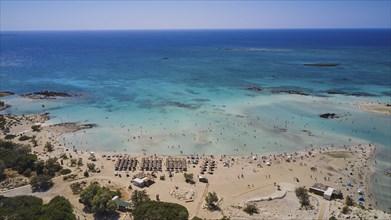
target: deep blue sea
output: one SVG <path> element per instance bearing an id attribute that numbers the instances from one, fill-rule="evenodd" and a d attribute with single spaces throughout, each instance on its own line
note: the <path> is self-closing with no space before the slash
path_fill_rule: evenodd
<path id="1" fill-rule="evenodd" d="M 61 139 L 65 145 L 87 150 L 116 151 L 174 154 L 204 153 L 209 154 L 261 154 L 300 150 L 312 147 L 374 143 L 378 148 L 375 180 L 373 190 L 381 209 L 388 210 L 390 206 L 390 193 L 391 179 L 383 173 L 390 171 L 391 151 L 391 121 L 390 116 L 365 112 L 355 107 L 355 103 L 368 102 L 391 103 L 391 29 L 329 29 L 293 30 L 186 30 L 78 31 L 0 32 L 0 91 L 12 91 L 18 94 L 1 99 L 13 106 L 0 113 L 22 114 L 49 111 L 52 118 L 49 123 L 56 123 L 70 121 L 96 123 L 98 127 L 72 135 L 63 135 Z M 76 94 L 78 96 L 54 100 L 28 100 L 17 95 L 43 90 L 51 90 Z M 321 119 L 319 114 L 333 112 L 344 116 L 333 120 Z M 324 67 L 303 65 L 317 63 L 338 65 Z"/>

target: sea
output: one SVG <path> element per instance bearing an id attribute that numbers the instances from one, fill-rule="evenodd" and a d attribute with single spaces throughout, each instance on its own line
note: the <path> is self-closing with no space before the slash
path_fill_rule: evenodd
<path id="1" fill-rule="evenodd" d="M 0 31 L 0 91 L 13 91 L 15 95 L 3 97 L 2 101 L 12 106 L 0 114 L 24 114 L 49 112 L 51 119 L 46 123 L 51 124 L 69 122 L 90 123 L 97 124 L 94 128 L 58 137 L 63 145 L 83 150 L 94 151 L 182 155 L 197 154 L 240 155 L 281 153 L 327 146 L 351 146 L 361 144 L 373 144 L 377 146 L 375 172 L 372 176 L 372 190 L 380 209 L 390 212 L 391 204 L 391 177 L 385 173 L 391 172 L 391 116 L 360 111 L 354 104 L 364 102 L 391 103 L 391 29 L 264 29 L 260 30 L 138 30 L 114 31 Z M 19 95 L 45 90 L 70 93 L 72 97 L 32 100 Z M 338 118 L 330 119 L 320 118 L 323 113 L 336 113 Z M 312 64 L 330 64 L 325 66 Z"/>

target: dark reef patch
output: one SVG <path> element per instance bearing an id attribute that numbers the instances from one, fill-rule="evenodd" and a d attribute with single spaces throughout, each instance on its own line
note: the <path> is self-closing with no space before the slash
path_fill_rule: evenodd
<path id="1" fill-rule="evenodd" d="M 310 94 L 296 89 L 292 89 L 278 88 L 273 88 L 272 90 L 271 88 L 271 93 L 278 94 L 283 94 L 281 93 L 289 94 L 300 95 L 307 96 Z"/>
<path id="2" fill-rule="evenodd" d="M 20 95 L 23 97 L 33 99 L 53 99 L 57 97 L 72 97 L 77 95 L 70 94 L 63 92 L 58 92 L 46 90 L 44 91 L 42 91 L 31 93 Z"/>
<path id="3" fill-rule="evenodd" d="M 376 95 L 370 93 L 364 92 L 353 92 L 355 93 L 351 93 L 348 95 L 359 97 L 375 97 Z"/>
<path id="4" fill-rule="evenodd" d="M 307 63 L 303 65 L 305 66 L 309 66 L 322 67 L 332 67 L 340 65 L 336 63 Z"/>
<path id="5" fill-rule="evenodd" d="M 258 92 L 261 92 L 262 90 L 263 89 L 259 86 L 253 85 L 249 85 L 251 86 L 246 86 L 245 89 L 246 90 Z"/>
<path id="6" fill-rule="evenodd" d="M 194 110 L 199 108 L 199 106 L 185 103 L 183 103 L 175 101 L 169 101 L 162 104 L 165 106 L 171 106 L 181 108 L 189 109 Z"/>
<path id="7" fill-rule="evenodd" d="M 339 118 L 340 116 L 334 113 L 323 113 L 325 114 L 321 114 L 320 117 L 323 118 L 330 119 Z"/>
<path id="8" fill-rule="evenodd" d="M 326 90 L 326 93 L 331 94 L 338 94 L 343 95 L 347 94 L 345 91 L 337 89 L 329 89 L 331 90 Z"/>
<path id="9" fill-rule="evenodd" d="M 211 100 L 204 98 L 196 98 L 191 100 L 194 100 L 192 101 L 201 102 L 207 102 Z"/>

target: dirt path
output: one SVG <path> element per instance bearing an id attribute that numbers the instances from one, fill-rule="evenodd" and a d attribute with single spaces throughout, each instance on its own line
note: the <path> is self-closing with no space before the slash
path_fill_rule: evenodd
<path id="1" fill-rule="evenodd" d="M 207 194 L 208 193 L 209 183 L 207 183 L 202 196 L 200 199 L 199 203 L 198 203 L 194 213 L 193 214 L 190 219 L 194 218 L 197 214 L 199 210 L 200 209 L 203 202 L 204 201 Z"/>
<path id="2" fill-rule="evenodd" d="M 330 201 L 328 201 L 321 199 L 319 202 L 319 213 L 317 218 L 318 220 L 329 219 L 329 211 Z"/>
<path id="3" fill-rule="evenodd" d="M 264 185 L 259 187 L 254 188 L 250 190 L 245 191 L 232 196 L 234 198 L 236 198 L 240 196 L 256 190 L 267 187 L 272 185 L 274 184 L 266 184 L 268 185 Z"/>

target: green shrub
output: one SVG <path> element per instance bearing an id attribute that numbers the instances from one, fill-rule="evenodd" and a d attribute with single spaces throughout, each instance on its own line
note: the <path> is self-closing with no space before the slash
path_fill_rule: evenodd
<path id="1" fill-rule="evenodd" d="M 95 213 L 102 214 L 110 214 L 114 212 L 117 208 L 117 207 L 116 203 L 111 199 L 116 195 L 120 196 L 117 192 L 113 191 L 105 187 L 101 187 L 98 183 L 95 182 L 90 184 L 87 188 L 83 189 L 80 195 L 80 201 L 85 205 L 86 209 Z"/>
<path id="2" fill-rule="evenodd" d="M 0 196 L 0 213 L 1 219 L 38 219 L 41 214 L 41 210 L 43 203 L 42 199 L 34 196 L 22 195 L 24 196 L 8 197 Z"/>
<path id="3" fill-rule="evenodd" d="M 244 211 L 248 214 L 251 215 L 260 213 L 259 212 L 259 211 L 258 207 L 254 204 L 249 204 L 242 210 Z"/>
<path id="4" fill-rule="evenodd" d="M 216 193 L 214 192 L 209 192 L 205 198 L 206 206 L 207 204 L 208 209 L 213 210 L 215 207 L 216 209 L 216 204 L 218 201 L 218 197 Z"/>
<path id="5" fill-rule="evenodd" d="M 87 163 L 87 167 L 89 171 L 94 172 L 95 172 L 95 166 L 97 166 L 93 163 Z"/>
<path id="6" fill-rule="evenodd" d="M 69 169 L 63 169 L 60 171 L 60 175 L 66 175 L 71 173 L 72 171 Z"/>
<path id="7" fill-rule="evenodd" d="M 49 142 L 47 142 L 44 147 L 48 152 L 52 152 L 54 149 L 53 145 Z"/>
<path id="8" fill-rule="evenodd" d="M 6 141 L 0 140 L 0 157 L 1 159 L 4 163 L 5 168 L 9 168 L 15 170 L 19 173 L 22 174 L 26 173 L 25 174 L 29 175 L 29 170 L 25 170 L 29 168 L 31 172 L 33 167 L 34 167 L 34 163 L 37 159 L 37 156 L 33 154 L 30 154 L 30 146 L 27 145 L 17 144 L 10 141 Z"/>
<path id="9" fill-rule="evenodd" d="M 347 196 L 346 199 L 345 204 L 348 206 L 353 206 L 354 204 L 354 203 L 353 199 L 349 196 Z"/>
<path id="10" fill-rule="evenodd" d="M 41 126 L 39 125 L 35 125 L 31 126 L 32 131 L 35 132 L 39 132 L 41 130 Z"/>
<path id="11" fill-rule="evenodd" d="M 17 140 L 21 141 L 25 141 L 30 139 L 30 137 L 28 136 L 22 135 L 24 136 L 19 137 L 19 139 Z"/>
<path id="12" fill-rule="evenodd" d="M 70 160 L 71 164 L 71 168 L 72 167 L 76 166 L 77 162 L 77 160 L 76 159 L 72 159 Z"/>
<path id="13" fill-rule="evenodd" d="M 297 187 L 295 191 L 296 195 L 299 199 L 302 207 L 307 206 L 311 205 L 310 204 L 309 196 L 307 190 L 303 187 Z"/>
<path id="14" fill-rule="evenodd" d="M 9 134 L 5 136 L 4 139 L 8 140 L 13 139 L 17 136 L 15 135 Z"/>
<path id="15" fill-rule="evenodd" d="M 50 176 L 46 175 L 37 175 L 39 176 L 35 176 L 31 179 L 30 184 L 31 185 L 33 190 L 47 190 L 53 186 L 54 184 Z"/>
<path id="16" fill-rule="evenodd" d="M 60 158 L 65 160 L 69 158 L 68 157 L 65 153 L 61 153 L 60 156 Z"/>
<path id="17" fill-rule="evenodd" d="M 63 180 L 65 181 L 69 180 L 73 180 L 77 178 L 79 176 L 76 174 L 71 174 L 69 175 L 63 176 Z"/>
<path id="18" fill-rule="evenodd" d="M 194 174 L 192 173 L 184 173 L 184 177 L 186 182 L 192 184 L 194 183 Z"/>
<path id="19" fill-rule="evenodd" d="M 0 196 L 0 213 L 1 219 L 29 219 L 36 220 L 40 219 L 44 220 L 49 219 L 75 220 L 76 218 L 73 212 L 72 206 L 68 200 L 63 197 L 59 196 L 54 197 L 48 204 L 43 205 L 42 199 L 34 196 L 24 196 L 8 197 Z"/>
<path id="20" fill-rule="evenodd" d="M 133 192 L 131 196 L 131 200 L 134 206 L 138 206 L 142 203 L 149 201 L 150 201 L 149 195 L 147 194 L 145 190 L 139 191 L 140 190 L 137 190 L 133 191 Z"/>
<path id="21" fill-rule="evenodd" d="M 53 219 L 72 220 L 76 220 L 76 216 L 73 213 L 73 209 L 71 203 L 65 198 L 61 196 L 55 196 L 49 203 L 44 205 L 42 208 L 42 214 L 40 218 L 41 219 Z"/>
<path id="22" fill-rule="evenodd" d="M 350 211 L 350 210 L 348 206 L 344 206 L 342 210 L 343 215 L 344 214 L 348 214 Z"/>
<path id="23" fill-rule="evenodd" d="M 23 173 L 24 176 L 29 177 L 30 177 L 32 173 L 32 169 L 31 168 L 27 168 Z"/>
<path id="24" fill-rule="evenodd" d="M 134 220 L 154 219 L 167 220 L 175 219 L 178 220 L 186 220 L 189 218 L 189 214 L 187 209 L 183 206 L 179 204 L 165 202 L 155 201 L 148 201 L 143 203 L 142 203 L 133 210 L 133 214 Z"/>
<path id="25" fill-rule="evenodd" d="M 70 187 L 72 190 L 73 194 L 80 194 L 85 186 L 85 182 L 83 181 L 81 182 L 76 182 L 71 184 Z"/>
<path id="26" fill-rule="evenodd" d="M 82 158 L 79 158 L 77 162 L 78 167 L 79 166 L 83 166 L 83 162 Z"/>

